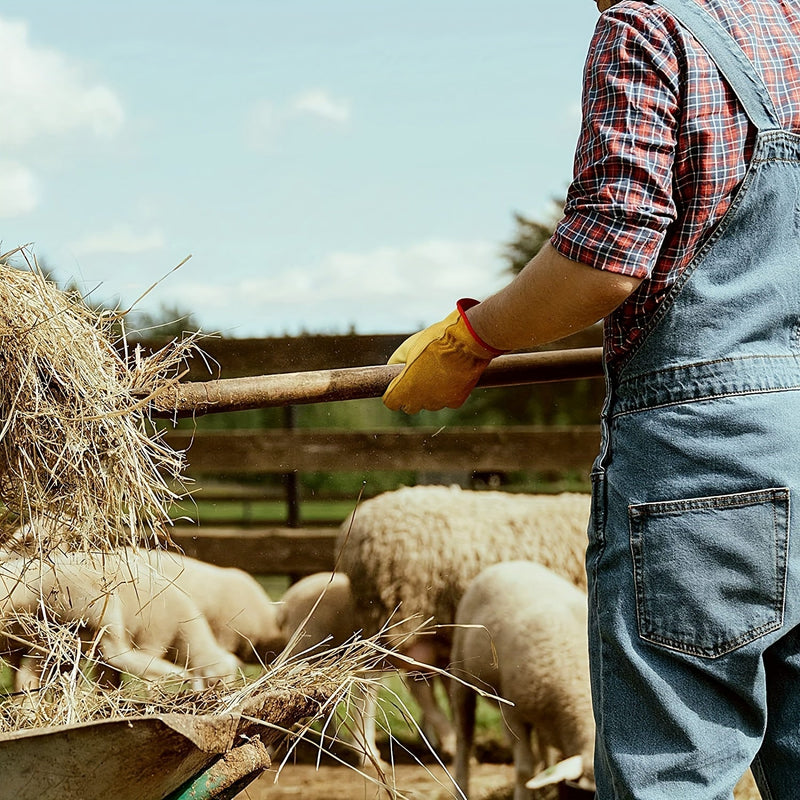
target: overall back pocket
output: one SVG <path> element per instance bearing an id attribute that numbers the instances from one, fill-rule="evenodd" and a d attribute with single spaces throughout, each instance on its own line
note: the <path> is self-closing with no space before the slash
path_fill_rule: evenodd
<path id="1" fill-rule="evenodd" d="M 646 641 L 689 654 L 710 658 L 725 654 L 781 627 L 783 621 L 789 524 L 789 490 L 783 487 L 729 495 L 638 504 L 629 507 L 630 536 L 633 559 L 639 634 Z"/>

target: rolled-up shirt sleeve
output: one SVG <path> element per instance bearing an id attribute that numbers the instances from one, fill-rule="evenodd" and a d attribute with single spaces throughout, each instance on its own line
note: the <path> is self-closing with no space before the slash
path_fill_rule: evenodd
<path id="1" fill-rule="evenodd" d="M 596 268 L 641 278 L 651 275 L 669 225 L 677 218 L 673 193 L 673 171 L 678 123 L 678 65 L 673 42 L 659 18 L 614 9 L 600 16 L 585 64 L 582 109 L 583 124 L 575 155 L 573 180 L 568 192 L 564 215 L 550 241 L 564 257 Z"/>

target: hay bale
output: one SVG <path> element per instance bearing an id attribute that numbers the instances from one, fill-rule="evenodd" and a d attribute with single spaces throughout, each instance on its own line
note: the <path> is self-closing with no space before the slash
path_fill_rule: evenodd
<path id="1" fill-rule="evenodd" d="M 49 545 L 101 550 L 120 541 L 134 545 L 161 543 L 166 537 L 169 506 L 183 495 L 181 479 L 184 455 L 171 449 L 151 421 L 142 392 L 154 396 L 176 380 L 195 342 L 187 340 L 148 357 L 137 351 L 123 358 L 115 344 L 114 327 L 121 315 L 90 309 L 76 292 L 64 292 L 47 279 L 27 252 L 19 251 L 25 259 L 25 268 L 12 267 L 5 255 L 0 262 L 0 498 L 6 509 L 0 521 L 0 545 L 15 522 L 35 517 L 70 522 L 56 533 L 55 526 Z"/>

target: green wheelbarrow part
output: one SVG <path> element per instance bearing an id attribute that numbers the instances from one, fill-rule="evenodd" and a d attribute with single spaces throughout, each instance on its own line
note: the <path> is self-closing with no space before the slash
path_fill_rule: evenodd
<path id="1" fill-rule="evenodd" d="M 231 749 L 198 775 L 168 796 L 165 800 L 230 800 L 272 765 L 267 749 L 257 735 L 248 741 Z"/>

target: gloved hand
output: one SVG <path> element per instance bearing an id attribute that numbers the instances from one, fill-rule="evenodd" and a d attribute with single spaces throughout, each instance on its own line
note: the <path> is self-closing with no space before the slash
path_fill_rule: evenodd
<path id="1" fill-rule="evenodd" d="M 409 337 L 391 356 L 388 363 L 405 363 L 405 367 L 399 375 L 392 380 L 383 396 L 383 402 L 390 410 L 401 410 L 408 414 L 416 413 L 422 409 L 439 410 L 445 407 L 458 408 L 463 404 L 492 358 L 504 352 L 491 347 L 482 341 L 473 330 L 464 312 L 478 303 L 475 299 L 458 300 L 456 309 L 443 320 Z"/>

